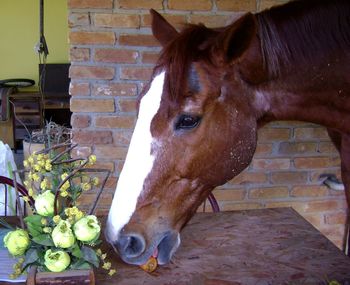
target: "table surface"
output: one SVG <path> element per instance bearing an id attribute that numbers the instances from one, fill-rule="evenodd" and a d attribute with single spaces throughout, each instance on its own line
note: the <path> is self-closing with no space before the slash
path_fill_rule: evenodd
<path id="1" fill-rule="evenodd" d="M 126 265 L 119 261 L 115 262 L 118 272 L 113 278 L 108 276 L 101 269 L 97 273 L 97 284 L 101 285 L 122 284 L 130 285 L 135 284 L 160 284 L 165 285 L 200 284 L 213 285 L 242 284 L 246 285 L 253 284 L 328 284 L 327 281 L 336 280 L 342 284 L 350 284 L 350 258 L 345 255 L 325 237 L 295 211 L 290 208 L 269 209 L 214 213 L 198 213 L 184 229 L 181 235 L 182 243 L 170 264 L 158 267 L 155 273 L 149 274 L 134 266 Z"/>
<path id="2" fill-rule="evenodd" d="M 154 273 L 146 273 L 137 266 L 127 265 L 115 257 L 113 264 L 118 273 L 110 278 L 102 268 L 96 271 L 96 285 L 103 285 L 123 284 L 128 285 L 138 284 L 169 285 L 195 284 L 216 285 L 240 284 L 244 285 L 317 284 L 328 284 L 327 281 L 336 280 L 342 284 L 350 284 L 350 258 L 345 255 L 310 224 L 291 208 L 279 208 L 275 209 L 268 209 L 213 213 L 197 213 L 184 229 L 181 235 L 182 243 L 169 264 L 158 267 Z M 104 250 L 111 253 L 109 257 L 114 256 L 110 247 L 105 244 Z"/>

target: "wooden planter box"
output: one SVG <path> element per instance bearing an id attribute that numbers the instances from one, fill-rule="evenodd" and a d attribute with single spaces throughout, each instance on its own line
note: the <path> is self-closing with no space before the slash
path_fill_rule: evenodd
<path id="1" fill-rule="evenodd" d="M 71 270 L 58 273 L 50 272 L 37 272 L 35 267 L 30 270 L 28 274 L 26 284 L 29 285 L 50 285 L 54 284 L 57 285 L 61 284 L 68 285 L 95 285 L 95 278 L 93 269 L 87 270 Z"/>

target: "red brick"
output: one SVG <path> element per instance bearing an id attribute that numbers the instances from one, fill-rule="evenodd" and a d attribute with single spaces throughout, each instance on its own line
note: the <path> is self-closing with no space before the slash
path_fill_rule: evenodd
<path id="1" fill-rule="evenodd" d="M 90 126 L 91 120 L 90 116 L 88 115 L 83 115 L 75 113 L 76 114 L 72 114 L 71 119 L 71 124 L 73 128 L 86 128 Z"/>
<path id="2" fill-rule="evenodd" d="M 298 202 L 290 200 L 288 201 L 269 202 L 267 202 L 265 203 L 265 207 L 268 208 L 276 208 L 287 207 L 291 207 L 297 211 L 298 213 L 302 215 L 305 211 L 305 210 L 308 206 L 306 202 Z"/>
<path id="3" fill-rule="evenodd" d="M 291 191 L 291 197 L 319 197 L 326 196 L 330 193 L 329 192 L 326 186 L 316 186 L 307 185 L 303 186 L 299 186 L 293 187 L 293 189 Z"/>
<path id="4" fill-rule="evenodd" d="M 139 28 L 140 26 L 140 16 L 136 14 L 120 14 L 122 13 L 115 14 L 111 14 L 99 13 L 94 15 L 94 22 L 95 26 L 100 27 L 104 27 L 123 28 Z"/>
<path id="5" fill-rule="evenodd" d="M 258 142 L 258 144 L 256 148 L 254 156 L 256 157 L 260 157 L 265 156 L 268 154 L 271 154 L 273 150 L 273 144 L 271 143 L 262 143 Z"/>
<path id="6" fill-rule="evenodd" d="M 223 202 L 219 204 L 222 211 L 248 210 L 251 209 L 259 209 L 263 208 L 263 205 L 260 203 L 254 203 L 250 202 L 244 203 L 240 203 L 228 201 L 227 202 Z"/>
<path id="7" fill-rule="evenodd" d="M 137 51 L 122 49 L 96 49 L 95 51 L 94 60 L 97 62 L 119 63 L 135 63 L 138 57 L 138 53 Z"/>
<path id="8" fill-rule="evenodd" d="M 319 143 L 319 147 L 318 149 L 319 153 L 331 153 L 336 154 L 334 153 L 338 154 L 338 151 L 332 142 L 321 142 Z"/>
<path id="9" fill-rule="evenodd" d="M 181 15 L 167 14 L 161 13 L 161 14 L 170 24 L 176 28 L 180 29 L 183 28 L 183 27 L 186 22 L 186 17 L 185 15 Z M 150 14 L 144 14 L 146 15 L 142 15 L 142 20 L 141 22 L 142 26 L 146 27 L 150 27 L 151 25 L 152 18 Z"/>
<path id="10" fill-rule="evenodd" d="M 334 167 L 339 166 L 340 162 L 339 158 L 337 157 L 334 158 L 330 157 L 301 157 L 299 158 L 295 158 L 294 161 L 295 167 L 298 168 L 304 169 L 309 168 L 321 168 Z"/>
<path id="11" fill-rule="evenodd" d="M 68 6 L 70 9 L 81 8 L 113 8 L 113 0 L 68 0 Z"/>
<path id="12" fill-rule="evenodd" d="M 90 166 L 88 164 L 87 168 L 98 169 L 107 169 L 111 171 L 112 172 L 114 172 L 115 169 L 114 164 L 113 162 L 99 161 L 98 159 L 94 164 Z"/>
<path id="13" fill-rule="evenodd" d="M 305 212 L 318 212 L 329 211 L 333 210 L 338 209 L 339 206 L 337 201 L 332 200 L 329 200 L 325 201 L 318 201 L 308 202 L 306 205 Z"/>
<path id="14" fill-rule="evenodd" d="M 120 45 L 127 46 L 143 46 L 154 47 L 159 46 L 159 44 L 157 40 L 151 35 L 131 34 L 122 34 L 121 36 L 120 34 L 119 41 Z"/>
<path id="15" fill-rule="evenodd" d="M 113 136 L 114 144 L 118 146 L 128 146 L 130 143 L 131 138 L 132 134 L 132 131 L 128 131 L 122 130 L 123 131 L 118 131 L 114 132 Z"/>
<path id="16" fill-rule="evenodd" d="M 105 145 L 96 145 L 95 148 L 95 152 L 96 156 L 101 158 L 108 159 L 125 159 L 127 151 L 127 148 L 125 147 L 120 147 Z"/>
<path id="17" fill-rule="evenodd" d="M 90 49 L 88 48 L 82 48 L 72 47 L 70 50 L 70 60 L 71 62 L 78 61 L 89 61 L 90 57 Z"/>
<path id="18" fill-rule="evenodd" d="M 118 102 L 119 110 L 122 112 L 136 112 L 137 108 L 137 104 L 136 100 L 123 100 L 119 99 Z"/>
<path id="19" fill-rule="evenodd" d="M 271 182 L 274 184 L 291 184 L 302 183 L 306 183 L 308 179 L 308 173 L 306 172 L 302 172 L 289 171 L 285 172 L 275 172 L 271 173 Z"/>
<path id="20" fill-rule="evenodd" d="M 109 189 L 113 189 L 113 193 L 112 191 L 113 194 L 116 187 L 117 183 L 117 178 L 115 177 L 109 177 L 106 183 L 105 187 Z"/>
<path id="21" fill-rule="evenodd" d="M 207 11 L 212 9 L 212 4 L 211 0 L 190 0 L 192 1 L 184 0 L 168 0 L 168 7 L 169 9 L 178 10 L 186 10 L 203 11 Z"/>
<path id="22" fill-rule="evenodd" d="M 304 128 L 296 128 L 294 131 L 294 135 L 296 139 L 301 140 L 314 140 L 325 139 L 329 139 L 329 138 L 328 134 L 325 128 L 315 127 L 306 127 Z"/>
<path id="23" fill-rule="evenodd" d="M 280 143 L 278 152 L 281 154 L 295 154 L 314 153 L 316 150 L 317 145 L 316 143 L 306 142 L 284 142 Z"/>
<path id="24" fill-rule="evenodd" d="M 79 144 L 82 143 L 91 145 L 100 144 L 111 144 L 113 141 L 112 132 L 110 131 L 104 131 L 88 130 L 84 131 L 80 130 L 73 130 L 73 141 Z"/>
<path id="25" fill-rule="evenodd" d="M 258 138 L 259 142 L 263 142 L 278 141 L 284 141 L 289 139 L 290 137 L 290 129 L 286 128 L 263 128 L 258 130 Z"/>
<path id="26" fill-rule="evenodd" d="M 125 161 L 123 160 L 119 160 L 117 163 L 116 167 L 118 175 L 119 173 L 120 175 L 120 173 L 122 170 L 124 166 Z"/>
<path id="27" fill-rule="evenodd" d="M 318 229 L 319 231 L 328 238 L 331 239 L 335 237 L 340 237 L 344 236 L 345 229 L 345 225 L 339 225 L 341 224 L 335 225 L 325 224 L 318 227 Z"/>
<path id="28" fill-rule="evenodd" d="M 71 31 L 69 34 L 69 41 L 71 45 L 77 44 L 82 45 L 87 45 L 91 44 L 100 45 L 114 45 L 116 38 L 114 32 L 97 32 L 75 31 Z"/>
<path id="29" fill-rule="evenodd" d="M 197 24 L 201 23 L 208 27 L 212 28 L 225 26 L 231 23 L 232 22 L 231 20 L 232 16 L 230 15 L 191 15 L 190 18 L 190 23 Z"/>
<path id="30" fill-rule="evenodd" d="M 217 189 L 212 192 L 215 197 L 218 201 L 235 201 L 242 200 L 245 198 L 246 192 L 244 189 L 228 189 L 220 190 L 222 189 Z"/>
<path id="31" fill-rule="evenodd" d="M 135 121 L 135 117 L 133 116 L 98 116 L 100 117 L 96 117 L 95 122 L 96 127 L 103 128 L 122 129 L 129 129 L 134 127 Z"/>
<path id="32" fill-rule="evenodd" d="M 68 17 L 68 21 L 69 27 L 82 26 L 88 26 L 90 23 L 90 18 L 88 13 L 69 13 Z"/>
<path id="33" fill-rule="evenodd" d="M 79 203 L 81 203 L 82 207 L 84 206 L 88 206 L 93 204 L 96 198 L 96 194 L 89 191 L 87 192 L 83 192 L 81 196 L 79 198 Z M 98 206 L 100 207 L 103 205 L 108 205 L 105 203 L 109 203 L 111 202 L 113 198 L 113 194 L 112 193 L 108 193 L 103 191 L 102 196 L 101 194 Z"/>
<path id="34" fill-rule="evenodd" d="M 256 0 L 216 0 L 216 3 L 218 10 L 231 11 L 256 11 L 257 7 L 256 6 Z"/>
<path id="35" fill-rule="evenodd" d="M 150 80 L 153 72 L 153 68 L 143 67 L 122 67 L 121 70 L 120 78 L 122 79 L 135 80 L 141 80 L 146 81 Z"/>
<path id="36" fill-rule="evenodd" d="M 71 153 L 73 158 L 85 158 L 92 154 L 92 150 L 90 146 L 78 146 L 74 148 Z"/>
<path id="37" fill-rule="evenodd" d="M 142 63 L 150 63 L 155 64 L 157 62 L 159 55 L 159 53 L 157 52 L 142 52 Z"/>
<path id="38" fill-rule="evenodd" d="M 317 213 L 311 213 L 305 214 L 304 212 L 303 216 L 305 219 L 315 227 L 317 228 L 324 224 L 324 215 L 316 212 Z"/>
<path id="39" fill-rule="evenodd" d="M 90 90 L 89 83 L 87 82 L 71 82 L 69 88 L 69 94 L 73 96 L 78 95 L 82 96 L 86 96 L 90 95 Z"/>
<path id="40" fill-rule="evenodd" d="M 136 96 L 137 94 L 137 85 L 133 83 L 111 83 L 109 84 L 95 84 L 92 89 L 92 94 L 95 96 Z"/>
<path id="41" fill-rule="evenodd" d="M 127 9 L 152 9 L 150 8 L 157 9 L 163 9 L 163 7 L 162 0 L 118 0 L 117 2 L 118 8 Z"/>
<path id="42" fill-rule="evenodd" d="M 271 187 L 269 188 L 263 188 L 251 189 L 249 192 L 249 198 L 254 199 L 266 199 L 277 198 L 288 197 L 288 188 L 286 187 Z"/>
<path id="43" fill-rule="evenodd" d="M 115 108 L 113 99 L 79 99 L 71 98 L 70 108 L 72 112 L 102 112 L 100 113 L 109 112 L 114 112 Z"/>
<path id="44" fill-rule="evenodd" d="M 260 1 L 260 5 L 259 9 L 260 11 L 271 7 L 273 6 L 280 5 L 284 3 L 288 2 L 288 0 L 262 0 Z"/>
<path id="45" fill-rule="evenodd" d="M 241 173 L 228 182 L 228 184 L 248 184 L 259 183 L 263 183 L 267 181 L 267 178 L 266 174 L 259 172 L 249 172 L 245 171 Z"/>
<path id="46" fill-rule="evenodd" d="M 75 79 L 102 79 L 109 80 L 114 78 L 115 73 L 115 69 L 112 67 L 92 66 L 79 65 L 74 65 L 70 67 L 69 76 L 70 78 Z"/>
<path id="47" fill-rule="evenodd" d="M 342 225 L 346 223 L 347 219 L 347 215 L 345 211 L 340 211 L 342 212 L 337 212 L 329 213 L 325 214 L 325 223 L 328 224 L 342 224 Z"/>
<path id="48" fill-rule="evenodd" d="M 264 170 L 272 170 L 289 169 L 290 165 L 290 159 L 280 158 L 272 158 L 270 159 L 253 159 L 252 165 L 253 167 L 253 169 Z"/>

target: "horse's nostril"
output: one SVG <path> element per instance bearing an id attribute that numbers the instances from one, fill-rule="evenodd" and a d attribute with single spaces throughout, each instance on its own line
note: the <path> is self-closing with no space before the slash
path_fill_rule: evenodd
<path id="1" fill-rule="evenodd" d="M 119 237 L 116 243 L 116 245 L 118 250 L 121 255 L 124 255 L 129 258 L 132 257 L 136 257 L 142 254 L 145 249 L 145 241 L 143 237 L 139 235 L 123 235 Z"/>

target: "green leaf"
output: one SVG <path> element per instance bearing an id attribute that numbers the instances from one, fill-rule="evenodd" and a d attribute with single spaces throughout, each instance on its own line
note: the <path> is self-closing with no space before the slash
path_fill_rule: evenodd
<path id="1" fill-rule="evenodd" d="M 33 224 L 29 222 L 27 224 L 27 228 L 30 234 L 34 237 L 38 236 L 38 235 L 42 234 L 42 227 L 40 226 L 35 225 L 37 224 Z"/>
<path id="2" fill-rule="evenodd" d="M 52 240 L 52 239 L 49 234 L 41 234 L 39 235 L 32 238 L 34 239 L 32 239 L 35 243 L 46 246 L 54 246 L 54 244 Z"/>
<path id="3" fill-rule="evenodd" d="M 42 226 L 41 221 L 43 217 L 40 215 L 30 215 L 26 217 L 25 217 L 24 221 L 27 223 L 30 223 L 36 226 L 40 226 L 40 227 Z"/>
<path id="4" fill-rule="evenodd" d="M 81 250 L 82 254 L 82 258 L 86 261 L 92 264 L 97 268 L 99 267 L 99 259 L 96 254 L 94 250 L 89 247 L 85 246 L 82 246 Z"/>
<path id="5" fill-rule="evenodd" d="M 71 264 L 70 269 L 90 269 L 91 267 L 91 265 L 89 263 L 82 259 L 80 259 L 75 262 L 76 263 Z"/>
<path id="6" fill-rule="evenodd" d="M 36 249 L 29 249 L 26 253 L 24 262 L 22 266 L 22 268 L 24 268 L 31 264 L 35 262 L 39 259 L 38 253 Z"/>
<path id="7" fill-rule="evenodd" d="M 79 244 L 75 244 L 72 249 L 72 255 L 78 258 L 81 258 L 82 257 L 82 253 L 78 245 Z"/>

